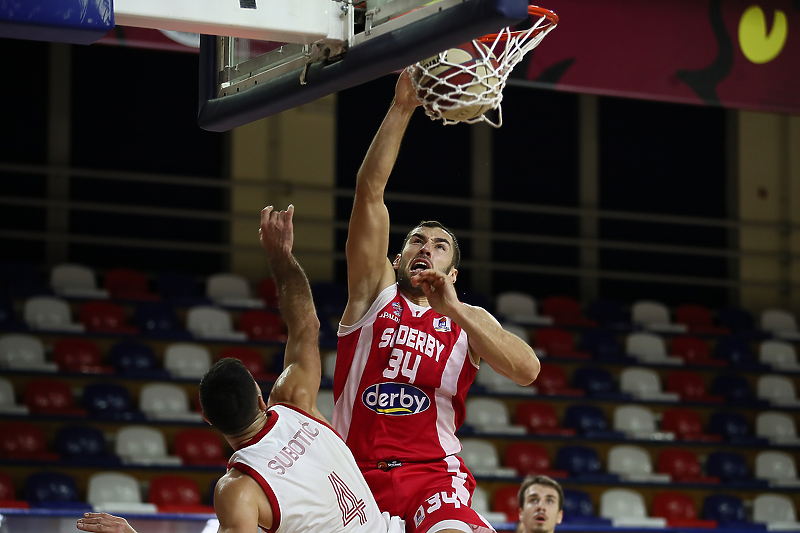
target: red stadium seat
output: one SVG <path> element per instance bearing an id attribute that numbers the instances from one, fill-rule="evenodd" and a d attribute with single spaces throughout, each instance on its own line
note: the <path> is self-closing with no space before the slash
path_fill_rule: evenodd
<path id="1" fill-rule="evenodd" d="M 27 501 L 17 500 L 16 497 L 12 478 L 7 473 L 0 472 L 0 508 L 29 508 L 29 504 Z"/>
<path id="2" fill-rule="evenodd" d="M 704 520 L 698 519 L 693 499 L 689 495 L 677 492 L 663 492 L 655 495 L 653 501 L 653 516 L 667 519 L 667 525 L 672 528 L 708 528 L 712 529 L 717 528 L 717 522 L 713 520 Z"/>
<path id="3" fill-rule="evenodd" d="M 97 345 L 89 339 L 75 338 L 65 338 L 55 342 L 53 349 L 53 357 L 61 372 L 90 373 L 114 373 L 115 369 L 111 366 L 102 364 L 100 351 Z"/>
<path id="4" fill-rule="evenodd" d="M 710 310 L 706 306 L 687 304 L 679 306 L 675 309 L 675 322 L 681 324 L 685 324 L 691 333 L 707 334 L 714 335 L 728 335 L 731 333 L 730 328 L 714 326 Z"/>
<path id="5" fill-rule="evenodd" d="M 258 284 L 257 293 L 258 297 L 262 299 L 267 307 L 276 309 L 279 307 L 279 303 L 276 285 L 273 278 L 265 278 Z"/>
<path id="6" fill-rule="evenodd" d="M 527 475 L 543 474 L 555 478 L 566 478 L 569 474 L 565 471 L 552 470 L 550 460 L 544 447 L 530 442 L 513 442 L 508 446 L 505 456 L 505 465 L 516 469 L 519 476 L 523 477 Z"/>
<path id="7" fill-rule="evenodd" d="M 687 450 L 672 448 L 661 450 L 658 457 L 657 468 L 658 473 L 666 473 L 670 475 L 672 482 L 681 483 L 707 483 L 712 484 L 719 483 L 720 479 L 718 477 L 706 476 L 702 474 L 698 458 L 694 452 Z"/>
<path id="8" fill-rule="evenodd" d="M 678 336 L 673 339 L 672 343 L 671 352 L 675 355 L 683 359 L 686 364 L 691 365 L 725 367 L 729 364 L 725 361 L 714 359 L 711 357 L 708 344 L 702 339 L 689 336 Z"/>
<path id="9" fill-rule="evenodd" d="M 221 352 L 221 358 L 231 357 L 240 360 L 247 369 L 253 376 L 256 381 L 273 381 L 277 379 L 277 375 L 265 372 L 264 367 L 264 360 L 261 354 L 253 348 L 244 346 L 226 348 Z"/>
<path id="10" fill-rule="evenodd" d="M 680 395 L 681 401 L 688 402 L 725 403 L 725 398 L 721 396 L 711 395 L 707 394 L 705 383 L 703 377 L 699 374 L 691 371 L 679 370 L 671 373 L 667 379 L 666 390 Z"/>
<path id="11" fill-rule="evenodd" d="M 267 311 L 259 310 L 249 310 L 243 312 L 240 316 L 239 325 L 239 329 L 247 334 L 249 340 L 264 341 L 285 342 L 287 337 L 285 335 L 282 321 L 279 315 Z"/>
<path id="12" fill-rule="evenodd" d="M 552 405 L 540 402 L 525 402 L 518 404 L 515 415 L 515 424 L 525 426 L 530 434 L 543 435 L 570 436 L 575 435 L 575 430 L 570 428 L 564 428 L 560 426 L 554 407 Z"/>
<path id="13" fill-rule="evenodd" d="M 87 416 L 87 410 L 75 406 L 72 390 L 66 382 L 53 379 L 38 379 L 27 382 L 24 393 L 24 402 L 31 414 L 38 415 L 63 416 L 78 416 L 83 417 Z"/>
<path id="14" fill-rule="evenodd" d="M 569 387 L 564 370 L 561 366 L 546 363 L 542 363 L 539 374 L 535 382 L 535 387 L 540 394 L 549 395 L 558 395 L 582 397 L 586 392 L 582 389 Z"/>
<path id="15" fill-rule="evenodd" d="M 551 296 L 543 300 L 542 305 L 542 314 L 553 318 L 556 325 L 563 326 L 593 327 L 597 327 L 597 321 L 588 318 L 583 315 L 580 304 L 576 299 L 565 296 Z"/>
<path id="16" fill-rule="evenodd" d="M 217 433 L 211 430 L 201 429 L 185 429 L 176 434 L 175 441 L 175 454 L 181 458 L 184 465 L 191 466 L 223 466 L 227 465 L 227 459 L 224 454 L 222 444 L 220 438 Z"/>
<path id="17" fill-rule="evenodd" d="M 495 491 L 492 506 L 492 512 L 498 512 L 505 513 L 509 522 L 517 522 L 519 519 L 519 501 L 518 497 L 519 485 L 505 486 L 500 488 Z"/>
<path id="18" fill-rule="evenodd" d="M 214 513 L 213 506 L 202 505 L 199 490 L 195 481 L 187 477 L 178 475 L 162 475 L 153 479 L 150 484 L 148 502 L 157 505 L 159 512 L 170 513 Z"/>
<path id="19" fill-rule="evenodd" d="M 703 425 L 699 415 L 696 411 L 680 408 L 667 409 L 663 414 L 661 426 L 663 431 L 668 431 L 673 432 L 678 440 L 710 442 L 720 442 L 722 438 L 720 435 L 713 435 L 704 433 L 703 429 Z"/>
<path id="20" fill-rule="evenodd" d="M 104 288 L 109 291 L 112 298 L 117 299 L 142 300 L 153 301 L 162 299 L 159 295 L 150 292 L 147 279 L 144 273 L 140 271 L 131 269 L 116 268 L 107 271 L 104 278 Z"/>
<path id="21" fill-rule="evenodd" d="M 561 357 L 587 360 L 592 358 L 590 352 L 583 352 L 576 350 L 572 333 L 567 331 L 555 328 L 543 328 L 536 331 L 535 338 L 534 349 L 543 349 L 547 357 Z"/>
<path id="22" fill-rule="evenodd" d="M 99 301 L 90 301 L 83 304 L 80 311 L 80 319 L 88 332 L 101 333 L 137 334 L 139 329 L 127 325 L 124 311 L 122 307 L 111 302 Z"/>
<path id="23" fill-rule="evenodd" d="M 58 461 L 60 457 L 57 453 L 48 452 L 44 435 L 40 427 L 28 422 L 7 422 L 0 425 L 0 459 L 46 461 Z"/>

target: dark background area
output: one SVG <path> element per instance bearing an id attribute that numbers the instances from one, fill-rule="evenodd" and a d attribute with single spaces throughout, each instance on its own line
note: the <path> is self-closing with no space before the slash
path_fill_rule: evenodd
<path id="1" fill-rule="evenodd" d="M 225 213 L 228 197 L 215 183 L 227 179 L 227 135 L 203 131 L 197 125 L 197 55 L 96 45 L 72 47 L 72 167 L 84 169 L 181 175 L 208 179 L 210 187 L 188 188 L 168 184 L 101 180 L 79 175 L 71 181 L 70 198 L 77 200 Z M 723 109 L 611 98 L 599 98 L 600 170 L 600 209 L 726 218 L 725 115 Z M 495 201 L 578 207 L 578 95 L 509 85 L 504 92 L 504 126 L 492 132 Z M 470 125 L 443 126 L 419 112 L 413 117 L 388 190 L 419 195 L 423 198 L 470 198 Z M 19 84 L 1 84 L 0 93 L 6 103 L 0 130 L 0 162 L 47 165 L 47 131 L 48 43 L 0 39 L 0 51 L 18 80 L 33 80 L 22 91 Z M 396 77 L 388 76 L 339 93 L 337 104 L 337 187 L 353 188 L 360 163 L 390 104 Z M 71 231 L 81 235 L 225 244 L 228 230 L 225 222 L 76 211 L 70 216 Z M 158 249 L 131 249 L 72 243 L 68 260 L 98 267 L 128 266 L 149 271 L 180 270 L 206 275 L 223 269 L 220 254 Z M 728 275 L 724 259 L 601 249 L 600 269 L 722 278 Z M 600 223 L 600 239 L 725 248 L 726 231 L 676 225 L 605 220 Z M 647 296 L 672 305 L 696 301 L 715 306 L 727 305 L 727 290 L 601 279 L 600 296 L 628 302 Z M 496 211 L 492 223 L 496 232 L 571 237 L 579 237 L 577 217 Z M 575 247 L 500 241 L 491 250 L 495 261 L 575 268 L 580 264 Z M 494 291 L 521 290 L 541 298 L 553 294 L 578 295 L 578 280 L 573 276 L 495 272 Z M 438 219 L 457 232 L 471 228 L 469 208 L 423 203 L 414 207 L 388 202 L 394 226 L 409 229 L 422 219 Z M 5 171 L 0 174 L 0 195 L 46 198 L 47 175 Z M 4 205 L 0 211 L 0 230 L 46 231 L 46 209 Z M 45 242 L 0 238 L 3 259 L 45 263 Z M 348 220 L 351 204 L 349 197 L 337 200 L 337 220 Z M 460 239 L 465 260 L 472 257 L 470 238 Z M 458 279 L 462 289 L 469 286 L 469 271 L 463 269 Z M 403 235 L 392 235 L 391 256 L 399 249 Z M 338 263 L 336 281 L 345 282 L 344 263 Z M 346 232 L 338 231 L 336 249 L 343 250 Z"/>

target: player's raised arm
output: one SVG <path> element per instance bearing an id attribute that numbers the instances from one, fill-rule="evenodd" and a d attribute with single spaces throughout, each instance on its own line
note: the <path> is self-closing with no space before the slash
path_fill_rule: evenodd
<path id="1" fill-rule="evenodd" d="M 405 70 L 398 81 L 393 102 L 371 145 L 358 173 L 346 247 L 349 299 L 341 322 L 346 325 L 352 325 L 362 318 L 379 292 L 395 281 L 395 273 L 387 257 L 389 237 L 389 215 L 384 202 L 384 190 L 395 163 L 406 128 L 415 108 L 420 105 L 408 74 Z"/>
<path id="2" fill-rule="evenodd" d="M 287 325 L 288 332 L 284 360 L 284 369 L 273 387 L 268 400 L 268 405 L 280 402 L 292 404 L 306 412 L 321 416 L 315 406 L 321 378 L 321 365 L 318 345 L 319 325 L 308 281 L 303 270 L 292 255 L 294 206 L 290 205 L 286 211 L 276 211 L 270 206 L 261 211 L 260 242 L 267 255 L 277 289 L 282 316 Z"/>

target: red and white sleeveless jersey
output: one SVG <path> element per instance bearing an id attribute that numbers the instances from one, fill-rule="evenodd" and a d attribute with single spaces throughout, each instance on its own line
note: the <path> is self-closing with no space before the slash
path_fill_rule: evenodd
<path id="1" fill-rule="evenodd" d="M 387 532 L 387 525 L 350 451 L 336 432 L 326 424 L 289 405 L 280 404 L 269 407 L 270 417 L 265 427 L 250 443 L 234 452 L 227 467 L 237 469 L 253 478 L 261 487 L 269 499 L 273 514 L 273 526 L 269 532 L 348 533 Z"/>
<path id="2" fill-rule="evenodd" d="M 468 341 L 466 333 L 448 317 L 437 313 L 431 308 L 416 305 L 402 295 L 395 284 L 382 291 L 363 318 L 351 326 L 340 325 L 334 383 L 335 406 L 332 425 L 344 439 L 358 461 L 363 463 L 392 460 L 415 462 L 437 460 L 460 451 L 461 446 L 455 434 L 465 418 L 465 397 L 478 369 L 468 354 Z"/>

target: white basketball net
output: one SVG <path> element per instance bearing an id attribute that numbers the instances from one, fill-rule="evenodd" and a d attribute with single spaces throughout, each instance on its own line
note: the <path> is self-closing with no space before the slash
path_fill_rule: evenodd
<path id="1" fill-rule="evenodd" d="M 484 55 L 484 47 L 474 40 L 473 42 L 483 57 L 465 65 L 449 62 L 445 51 L 440 53 L 438 62 L 426 61 L 427 67 L 420 62 L 407 67 L 418 96 L 435 92 L 432 98 L 421 98 L 426 115 L 433 120 L 442 120 L 446 126 L 463 122 L 471 124 L 483 121 L 496 128 L 502 126 L 502 112 L 501 103 L 503 96 L 503 91 L 510 73 L 526 54 L 535 48 L 556 25 L 542 15 L 532 27 L 521 32 L 513 32 L 510 28 L 506 28 L 496 35 L 491 43 L 484 43 L 492 55 Z M 482 113 L 471 118 L 453 119 L 443 116 L 443 111 L 451 116 L 466 108 L 473 108 Z M 465 86 L 447 81 L 464 74 L 470 75 L 474 81 Z M 435 68 L 440 70 L 443 65 L 448 67 L 446 77 L 440 77 L 430 71 Z M 486 117 L 485 111 L 497 109 L 497 118 L 496 122 Z M 433 78 L 433 82 L 428 81 L 425 88 L 420 85 L 420 81 Z M 502 50 L 499 55 L 495 54 L 495 50 Z M 494 63 L 492 57 L 496 57 L 496 67 Z"/>

